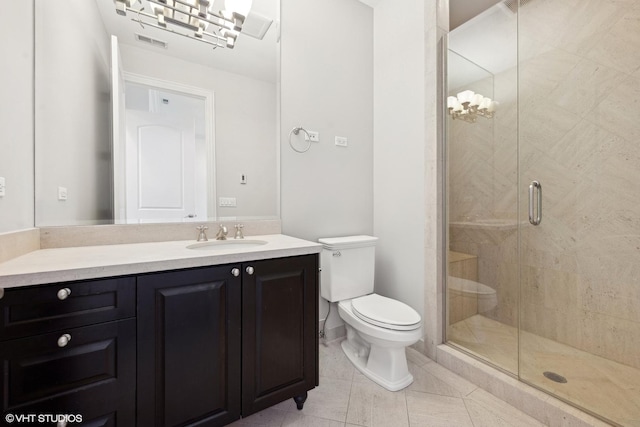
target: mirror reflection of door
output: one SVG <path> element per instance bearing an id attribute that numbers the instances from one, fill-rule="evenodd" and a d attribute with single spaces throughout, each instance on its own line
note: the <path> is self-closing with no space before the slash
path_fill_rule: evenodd
<path id="1" fill-rule="evenodd" d="M 126 205 L 126 223 L 203 221 L 207 218 L 207 149 L 205 140 L 204 111 L 204 101 L 187 95 L 164 91 L 144 85 L 127 82 L 126 99 L 125 195 Z"/>

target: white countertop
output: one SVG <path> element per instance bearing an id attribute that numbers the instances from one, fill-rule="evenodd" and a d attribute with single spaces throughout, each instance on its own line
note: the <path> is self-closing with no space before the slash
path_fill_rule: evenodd
<path id="1" fill-rule="evenodd" d="M 255 247 L 237 246 L 212 250 L 190 250 L 186 247 L 197 242 L 193 240 L 77 247 L 67 248 L 45 249 L 34 251 L 0 264 L 0 288 L 5 288 L 117 276 L 224 264 L 317 253 L 321 253 L 321 244 L 295 238 L 280 234 L 272 235 L 246 236 L 246 240 L 262 240 L 268 243 Z"/>

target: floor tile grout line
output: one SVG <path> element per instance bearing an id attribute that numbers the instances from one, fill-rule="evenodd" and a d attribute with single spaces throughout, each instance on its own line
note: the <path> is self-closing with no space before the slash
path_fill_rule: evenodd
<path id="1" fill-rule="evenodd" d="M 467 405 L 467 401 L 465 398 L 461 398 L 462 401 L 466 410 L 472 425 L 472 426 L 476 427 L 476 424 L 472 415 L 469 410 L 469 408 Z"/>

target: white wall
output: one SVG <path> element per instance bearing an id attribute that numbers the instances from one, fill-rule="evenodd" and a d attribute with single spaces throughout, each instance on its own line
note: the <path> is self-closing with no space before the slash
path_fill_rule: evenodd
<path id="1" fill-rule="evenodd" d="M 425 273 L 423 268 L 425 253 L 424 249 L 425 185 L 425 68 L 424 59 L 425 45 L 423 31 L 425 2 L 418 0 L 410 0 L 400 9 L 393 0 L 384 0 L 375 8 L 374 17 L 374 36 L 374 93 L 375 146 L 374 165 L 374 232 L 380 239 L 377 252 L 376 267 L 376 292 L 406 302 L 423 315 L 424 287 Z M 390 37 L 385 28 L 394 28 L 394 36 Z"/>
<path id="2" fill-rule="evenodd" d="M 282 211 L 283 233 L 311 240 L 326 237 L 372 233 L 373 161 L 373 90 L 372 10 L 356 0 L 331 0 L 319 2 L 310 0 L 282 0 L 282 128 L 281 147 Z M 302 154 L 294 152 L 288 144 L 288 135 L 292 128 L 298 126 L 320 133 L 320 143 L 312 143 L 309 151 Z M 348 137 L 348 147 L 337 147 L 334 142 L 335 135 Z M 303 148 L 305 144 L 302 136 L 294 137 L 297 148 Z"/>
<path id="3" fill-rule="evenodd" d="M 372 42 L 373 22 L 372 9 L 356 0 L 282 0 L 281 101 L 282 126 L 281 147 L 281 213 L 283 233 L 314 241 L 321 237 L 369 234 L 373 233 L 373 46 Z M 313 143 L 308 152 L 301 154 L 295 152 L 289 147 L 288 134 L 297 125 L 320 133 L 320 143 Z M 337 147 L 334 142 L 335 135 L 348 137 L 348 147 Z M 339 323 L 337 312 L 333 312 L 326 326 L 330 329 Z M 326 303 L 322 303 L 320 310 L 322 318 L 326 313 Z M 297 147 L 304 147 L 304 140 L 300 136 Z"/>
<path id="4" fill-rule="evenodd" d="M 376 256 L 376 292 L 399 300 L 415 308 L 423 316 L 426 351 L 428 355 L 435 357 L 435 347 L 441 340 L 442 295 L 440 289 L 442 236 L 440 232 L 441 182 L 438 178 L 441 158 L 438 129 L 438 41 L 441 33 L 436 26 L 436 12 L 441 2 L 407 0 L 400 9 L 394 0 L 382 0 L 374 10 L 374 154 L 374 234 L 380 238 Z M 389 37 L 389 28 L 393 28 L 393 37 Z"/>
<path id="5" fill-rule="evenodd" d="M 6 195 L 0 198 L 0 233 L 33 227 L 34 223 L 33 136 L 33 2 L 29 1 L 5 2 L 0 18 L 0 56 L 5 63 L 0 69 L 0 81 L 2 81 L 2 101 L 0 105 L 0 176 L 6 179 Z"/>
<path id="6" fill-rule="evenodd" d="M 248 216 L 263 216 L 274 217 L 278 216 L 277 149 L 277 117 L 276 84 L 222 71 L 209 67 L 158 54 L 126 44 L 120 44 L 124 71 L 213 91 L 215 107 L 216 187 L 217 197 L 236 197 L 237 208 L 217 208 L 220 217 Z M 240 173 L 247 174 L 247 185 L 240 184 Z"/>
<path id="7" fill-rule="evenodd" d="M 110 199 L 111 185 L 110 90 L 110 44 L 95 3 L 84 0 L 65 2 L 65 8 L 54 2 L 42 1 L 36 2 L 36 153 L 36 226 L 68 224 L 71 217 L 81 221 L 89 219 L 109 220 L 113 215 Z M 68 191 L 68 201 L 58 201 L 58 186 L 66 187 Z M 77 25 L 67 25 L 71 21 Z"/>

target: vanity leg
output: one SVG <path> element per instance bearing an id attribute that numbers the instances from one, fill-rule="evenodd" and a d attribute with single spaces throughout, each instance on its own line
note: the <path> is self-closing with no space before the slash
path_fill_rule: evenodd
<path id="1" fill-rule="evenodd" d="M 297 396 L 296 396 L 293 398 L 297 406 L 298 411 L 299 410 L 302 410 L 305 402 L 308 396 L 308 394 L 306 391 L 303 395 Z"/>

